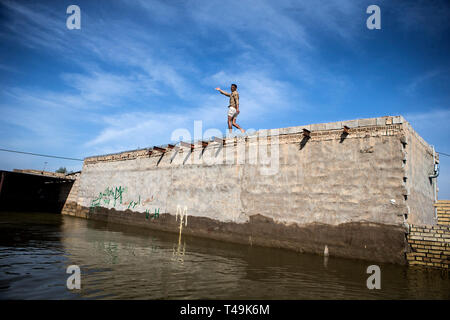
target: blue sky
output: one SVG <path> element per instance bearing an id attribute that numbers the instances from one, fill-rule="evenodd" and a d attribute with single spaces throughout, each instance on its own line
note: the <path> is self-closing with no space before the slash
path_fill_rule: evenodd
<path id="1" fill-rule="evenodd" d="M 169 143 L 173 129 L 184 128 L 193 129 L 193 120 L 203 120 L 203 129 L 216 128 L 226 131 L 226 98 L 213 89 L 218 86 L 228 90 L 230 83 L 238 83 L 240 95 L 241 111 L 238 121 L 244 128 L 263 129 L 390 115 L 403 115 L 426 141 L 442 152 L 450 154 L 450 60 L 449 49 L 450 5 L 444 1 L 262 1 L 169 0 L 165 1 L 13 1 L 0 1 L 0 148 L 78 158 Z M 80 170 L 83 163 L 0 152 L 0 169 L 33 168 L 51 170 L 64 166 L 71 170 Z M 450 199 L 450 158 L 441 156 L 440 199 Z M 76 3 L 81 9 L 81 30 L 66 29 L 66 7 Z M 381 9 L 381 30 L 366 29 L 366 7 L 376 3 Z"/>

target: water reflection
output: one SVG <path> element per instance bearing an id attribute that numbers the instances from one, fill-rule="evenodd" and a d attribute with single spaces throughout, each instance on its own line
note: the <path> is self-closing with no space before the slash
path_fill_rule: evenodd
<path id="1" fill-rule="evenodd" d="M 39 214 L 0 214 L 0 298 L 79 299 L 308 299 L 450 299 L 450 283 L 448 273 L 437 270 L 419 269 L 381 263 L 381 290 L 367 290 L 367 266 L 377 263 L 296 253 L 287 250 L 238 245 L 187 236 L 181 230 L 187 227 L 184 223 L 177 234 L 160 232 L 104 222 L 90 221 L 73 217 Z M 81 267 L 81 290 L 70 291 L 65 287 L 67 276 L 66 267 L 73 264 Z"/>
<path id="2" fill-rule="evenodd" d="M 180 240 L 178 243 L 176 251 L 175 249 L 175 245 L 173 248 L 173 256 L 172 260 L 180 262 L 182 264 L 184 264 L 185 248 L 185 241 L 181 247 L 181 234 L 180 236 Z M 182 251 L 181 249 L 182 246 Z"/>

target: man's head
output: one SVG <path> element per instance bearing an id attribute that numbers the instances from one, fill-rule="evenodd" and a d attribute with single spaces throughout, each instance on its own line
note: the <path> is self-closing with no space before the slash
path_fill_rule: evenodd
<path id="1" fill-rule="evenodd" d="M 231 84 L 231 90 L 232 92 L 236 91 L 237 87 L 237 85 L 235 84 Z"/>

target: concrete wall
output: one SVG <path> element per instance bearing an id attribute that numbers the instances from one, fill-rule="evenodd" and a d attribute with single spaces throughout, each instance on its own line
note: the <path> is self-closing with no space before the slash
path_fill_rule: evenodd
<path id="1" fill-rule="evenodd" d="M 330 255 L 400 263 L 405 263 L 407 221 L 429 221 L 429 207 L 433 205 L 432 187 L 423 182 L 423 168 L 432 167 L 425 144 L 419 149 L 411 135 L 415 134 L 402 117 L 382 117 L 279 129 L 274 131 L 263 130 L 246 138 L 227 138 L 225 144 L 210 142 L 205 148 L 198 144 L 191 153 L 190 148 L 177 150 L 171 149 L 164 153 L 145 149 L 85 159 L 77 190 L 77 200 L 67 204 L 77 209 L 68 214 L 177 232 L 180 227 L 180 216 L 184 213 L 183 232 L 200 236 L 237 242 L 293 249 L 299 251 L 322 253 L 326 244 Z M 407 158 L 403 142 L 406 136 L 411 142 L 412 151 Z M 312 131 L 309 139 L 302 135 L 303 127 Z M 343 134 L 342 125 L 350 127 L 349 135 Z M 421 185 L 415 186 L 413 181 L 420 181 Z M 408 171 L 410 179 L 404 179 Z"/>
<path id="2" fill-rule="evenodd" d="M 81 173 L 70 174 L 72 178 L 75 179 L 73 184 L 70 187 L 70 189 L 66 197 L 66 200 L 63 207 L 62 206 L 61 214 L 70 215 L 77 215 L 78 205 L 77 203 L 78 199 L 78 193 Z"/>
<path id="3" fill-rule="evenodd" d="M 413 224 L 422 224 L 435 225 L 437 222 L 435 218 L 435 211 L 433 205 L 437 197 L 437 193 L 435 199 L 435 184 L 437 184 L 437 179 L 431 179 L 428 177 L 434 173 L 434 161 L 438 163 L 438 156 L 436 153 L 433 160 L 433 150 L 412 128 L 409 123 L 404 123 L 405 130 L 405 138 L 402 137 L 404 151 L 406 160 L 404 164 L 405 174 L 405 183 L 407 199 L 407 204 L 409 213 L 408 218 L 408 223 Z"/>

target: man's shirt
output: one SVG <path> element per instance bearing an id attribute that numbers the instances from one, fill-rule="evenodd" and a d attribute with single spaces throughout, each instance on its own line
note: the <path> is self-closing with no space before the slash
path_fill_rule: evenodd
<path id="1" fill-rule="evenodd" d="M 236 108 L 236 107 L 239 103 L 239 95 L 237 91 L 237 90 L 233 92 L 231 92 L 230 96 L 229 107 L 233 107 Z"/>

